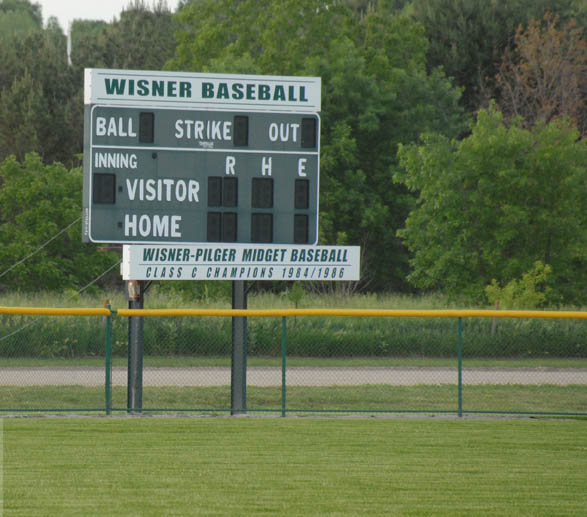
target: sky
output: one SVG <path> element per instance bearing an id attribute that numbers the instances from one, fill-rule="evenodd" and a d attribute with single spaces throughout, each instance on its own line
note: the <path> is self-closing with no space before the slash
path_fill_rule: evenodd
<path id="1" fill-rule="evenodd" d="M 131 0 L 32 0 L 33 3 L 37 3 L 41 5 L 44 24 L 46 23 L 49 17 L 53 16 L 57 18 L 64 32 L 67 32 L 69 24 L 73 19 L 80 19 L 95 20 L 99 19 L 110 22 L 115 18 L 119 18 L 120 12 L 131 3 Z M 179 0 L 167 0 L 167 5 L 174 11 L 177 7 Z M 147 0 L 147 5 L 153 5 L 153 0 Z"/>

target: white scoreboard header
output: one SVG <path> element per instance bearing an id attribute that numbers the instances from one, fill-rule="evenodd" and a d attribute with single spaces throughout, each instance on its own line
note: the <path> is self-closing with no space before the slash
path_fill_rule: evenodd
<path id="1" fill-rule="evenodd" d="M 177 72 L 117 70 L 101 69 L 85 69 L 84 104 L 164 107 L 182 109 L 205 109 L 220 110 L 224 109 L 248 111 L 276 111 L 319 112 L 321 108 L 321 77 L 312 77 L 216 74 Z"/>
<path id="2" fill-rule="evenodd" d="M 315 281 L 322 280 L 355 281 L 360 279 L 360 246 L 311 246 L 268 244 L 256 245 L 242 244 L 228 245 L 211 243 L 210 245 L 123 245 L 123 260 L 121 266 L 121 273 L 124 280 L 282 280 Z"/>

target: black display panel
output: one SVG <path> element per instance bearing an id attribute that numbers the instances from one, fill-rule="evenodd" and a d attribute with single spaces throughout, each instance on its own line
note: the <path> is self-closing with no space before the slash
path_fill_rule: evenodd
<path id="1" fill-rule="evenodd" d="M 265 213 L 252 213 L 251 228 L 251 242 L 258 243 L 269 243 L 273 242 L 273 215 Z"/>
<path id="2" fill-rule="evenodd" d="M 116 176 L 113 174 L 107 174 L 97 173 L 93 175 L 93 203 L 100 204 L 114 204 L 116 201 Z"/>
<path id="3" fill-rule="evenodd" d="M 253 178 L 252 183 L 252 208 L 261 209 L 268 209 L 273 208 L 273 192 L 274 184 L 272 178 Z"/>
<path id="4" fill-rule="evenodd" d="M 141 112 L 139 116 L 139 143 L 154 143 L 154 113 L 150 112 Z"/>
<path id="5" fill-rule="evenodd" d="M 294 216 L 294 244 L 308 244 L 308 215 L 299 214 Z"/>

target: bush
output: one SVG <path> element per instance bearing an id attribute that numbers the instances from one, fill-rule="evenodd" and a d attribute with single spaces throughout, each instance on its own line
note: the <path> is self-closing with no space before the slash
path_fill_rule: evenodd
<path id="1" fill-rule="evenodd" d="M 551 287 L 546 284 L 552 271 L 551 265 L 544 265 L 541 261 L 536 261 L 533 268 L 522 275 L 521 279 L 515 279 L 509 282 L 505 287 L 501 288 L 494 278 L 491 284 L 485 288 L 487 297 L 492 305 L 507 309 L 534 309 L 544 307 L 550 304 L 553 291 Z"/>

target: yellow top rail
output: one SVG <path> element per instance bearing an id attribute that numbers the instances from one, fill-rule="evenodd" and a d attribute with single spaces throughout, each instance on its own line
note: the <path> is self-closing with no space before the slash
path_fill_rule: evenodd
<path id="1" fill-rule="evenodd" d="M 0 314 L 43 315 L 103 316 L 114 314 L 125 317 L 132 316 L 150 317 L 173 316 L 217 316 L 232 317 L 236 316 L 251 317 L 325 316 L 389 317 L 471 317 L 516 318 L 587 319 L 587 311 L 549 311 L 527 310 L 431 310 L 371 309 L 228 309 L 120 309 L 116 311 L 105 308 L 44 308 L 22 307 L 0 307 Z"/>
<path id="2" fill-rule="evenodd" d="M 587 312 L 577 311 L 525 311 L 471 310 L 396 310 L 374 309 L 272 309 L 264 310 L 249 309 L 245 310 L 239 309 L 228 309 L 224 310 L 210 309 L 144 309 L 140 310 L 120 309 L 117 315 L 124 316 L 240 316 L 251 317 L 274 316 L 350 316 L 373 317 L 503 317 L 526 318 L 580 318 L 587 319 Z"/>
<path id="3" fill-rule="evenodd" d="M 107 316 L 111 315 L 111 311 L 106 308 L 45 308 L 23 307 L 0 307 L 0 314 L 38 315 L 62 315 L 85 316 Z"/>

